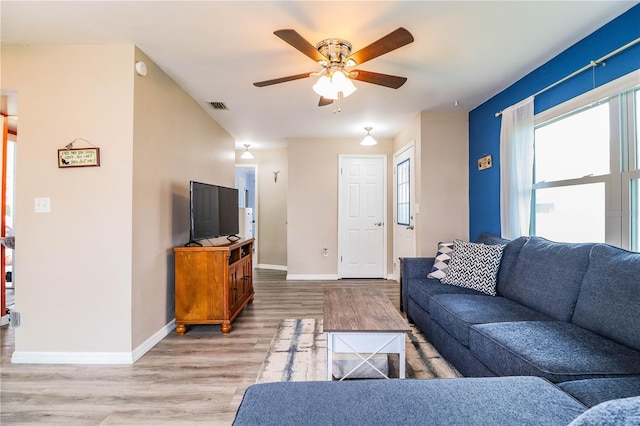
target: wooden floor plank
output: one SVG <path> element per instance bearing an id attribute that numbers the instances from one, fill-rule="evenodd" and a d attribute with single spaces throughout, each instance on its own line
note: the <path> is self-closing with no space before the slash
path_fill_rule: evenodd
<path id="1" fill-rule="evenodd" d="M 230 425 L 246 388 L 254 383 L 279 321 L 285 318 L 323 318 L 323 290 L 331 288 L 373 288 L 381 290 L 398 309 L 399 303 L 399 285 L 394 280 L 286 281 L 284 272 L 255 269 L 255 300 L 238 316 L 229 335 L 222 336 L 219 325 L 190 326 L 184 337 L 173 331 L 132 366 L 43 365 L 11 364 L 11 356 L 14 350 L 14 331 L 6 325 L 0 328 L 1 359 L 0 384 L 0 424 L 13 424 L 154 425 L 169 424 L 190 425 L 195 424 Z"/>

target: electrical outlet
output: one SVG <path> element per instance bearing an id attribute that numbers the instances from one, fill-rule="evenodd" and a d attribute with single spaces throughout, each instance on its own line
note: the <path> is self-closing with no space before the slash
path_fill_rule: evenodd
<path id="1" fill-rule="evenodd" d="M 492 167 L 492 157 L 491 155 L 487 155 L 482 157 L 478 160 L 478 170 L 484 170 Z"/>

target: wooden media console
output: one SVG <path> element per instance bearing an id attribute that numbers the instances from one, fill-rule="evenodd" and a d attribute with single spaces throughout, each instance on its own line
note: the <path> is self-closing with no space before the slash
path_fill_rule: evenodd
<path id="1" fill-rule="evenodd" d="M 174 247 L 175 261 L 175 304 L 176 330 L 178 334 L 183 335 L 190 324 L 221 324 L 221 333 L 228 334 L 231 330 L 231 323 L 247 304 L 252 303 L 254 299 L 252 254 L 254 239 L 248 239 L 217 246 L 181 247 Z"/>

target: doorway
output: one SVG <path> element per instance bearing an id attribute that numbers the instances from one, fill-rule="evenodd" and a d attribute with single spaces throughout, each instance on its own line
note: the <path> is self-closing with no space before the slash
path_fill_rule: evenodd
<path id="1" fill-rule="evenodd" d="M 387 260 L 387 233 L 386 170 L 387 158 L 383 155 L 360 156 L 343 155 L 339 156 L 339 200 L 338 233 L 338 278 L 386 278 Z"/>
<path id="2" fill-rule="evenodd" d="M 240 233 L 242 238 L 255 238 L 253 258 L 254 267 L 258 264 L 258 243 L 257 239 L 258 223 L 258 187 L 257 182 L 258 170 L 258 166 L 253 164 L 237 164 L 235 170 L 235 186 L 238 190 L 239 205 L 240 213 Z"/>
<path id="3" fill-rule="evenodd" d="M 415 165 L 414 158 L 415 152 L 414 141 L 399 150 L 394 154 L 393 167 L 393 174 L 394 182 L 393 187 L 394 209 L 393 239 L 394 243 L 393 250 L 393 276 L 396 281 L 400 281 L 400 258 L 409 257 L 415 257 L 416 253 L 415 218 Z"/>
<path id="4" fill-rule="evenodd" d="M 14 177 L 17 140 L 17 96 L 2 94 L 0 104 L 0 112 L 2 119 L 2 141 L 0 166 L 1 186 L 0 223 L 0 310 L 1 325 L 8 324 L 8 313 L 15 303 L 15 293 L 13 263 L 14 257 L 15 239 L 13 229 L 15 183 Z"/>

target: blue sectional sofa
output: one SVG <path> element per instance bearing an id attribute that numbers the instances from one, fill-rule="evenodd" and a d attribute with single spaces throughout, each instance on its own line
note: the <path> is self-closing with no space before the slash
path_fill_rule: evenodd
<path id="1" fill-rule="evenodd" d="M 413 380 L 368 380 L 345 382 L 290 382 L 258 384 L 247 388 L 233 425 L 416 425 L 420 424 L 457 425 L 640 425 L 640 255 L 603 244 L 573 244 L 552 242 L 536 236 L 509 241 L 484 233 L 475 242 L 487 245 L 504 245 L 497 275 L 496 295 L 492 296 L 458 285 L 450 285 L 427 277 L 434 263 L 434 258 L 406 258 L 402 260 L 401 285 L 401 307 L 441 353 L 466 377 L 453 379 Z"/>
<path id="2" fill-rule="evenodd" d="M 416 380 L 368 380 L 337 382 L 286 382 L 256 384 L 247 389 L 236 415 L 234 426 L 272 425 L 276 426 L 323 425 L 385 425 L 452 425 L 479 426 L 512 425 L 525 426 L 566 425 L 577 426 L 640 425 L 640 397 L 627 398 L 608 401 L 589 409 L 547 380 L 535 377 L 500 377 L 496 378 L 471 378 Z"/>
<path id="3" fill-rule="evenodd" d="M 590 406 L 605 400 L 640 395 L 640 255 L 605 244 L 575 244 L 554 242 L 538 237 L 520 238 L 510 241 L 488 234 L 481 234 L 475 242 L 490 245 L 505 244 L 497 277 L 496 296 L 490 296 L 468 288 L 443 284 L 439 280 L 427 278 L 434 262 L 434 258 L 406 258 L 402 260 L 401 291 L 402 307 L 408 318 L 416 324 L 443 356 L 466 377 L 515 376 L 539 376 L 557 384 Z"/>

